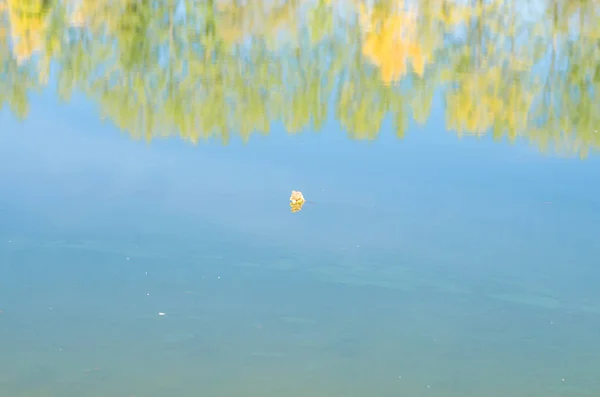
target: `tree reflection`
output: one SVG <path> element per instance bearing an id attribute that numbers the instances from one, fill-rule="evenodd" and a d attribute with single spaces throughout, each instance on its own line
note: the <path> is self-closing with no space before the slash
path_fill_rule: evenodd
<path id="1" fill-rule="evenodd" d="M 67 101 L 76 90 L 99 102 L 102 116 L 137 138 L 177 135 L 192 142 L 218 136 L 225 144 L 234 133 L 247 140 L 255 133 L 268 133 L 273 122 L 281 122 L 290 133 L 320 129 L 332 114 L 353 139 L 376 139 L 387 116 L 394 120 L 397 137 L 403 137 L 410 118 L 422 124 L 428 119 L 435 92 L 445 100 L 447 128 L 459 134 L 492 135 L 496 140 L 526 138 L 545 151 L 551 147 L 583 156 L 600 146 L 600 103 L 597 99 L 600 79 L 600 4 L 593 0 L 546 2 L 544 7 L 514 0 L 424 0 L 400 2 L 393 0 L 363 1 L 227 0 L 0 0 L 0 103 L 22 118 L 28 115 L 28 94 L 47 86 L 51 70 L 55 73 L 59 97 Z"/>

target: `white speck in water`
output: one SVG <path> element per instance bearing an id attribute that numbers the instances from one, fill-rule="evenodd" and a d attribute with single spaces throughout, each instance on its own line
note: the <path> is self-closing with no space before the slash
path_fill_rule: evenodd
<path id="1" fill-rule="evenodd" d="M 167 314 L 163 312 L 159 312 L 158 315 L 160 316 L 164 316 Z"/>
<path id="2" fill-rule="evenodd" d="M 560 380 L 563 382 L 565 382 L 565 379 L 563 378 Z"/>
<path id="3" fill-rule="evenodd" d="M 402 379 L 402 376 L 398 376 L 398 379 Z"/>
<path id="4" fill-rule="evenodd" d="M 430 388 L 430 385 L 427 385 L 427 388 Z"/>
<path id="5" fill-rule="evenodd" d="M 550 323 L 551 325 L 555 323 L 553 322 L 552 320 Z"/>
<path id="6" fill-rule="evenodd" d="M 145 294 L 148 296 L 150 296 L 150 293 Z"/>
<path id="7" fill-rule="evenodd" d="M 147 273 L 149 272 L 145 272 L 145 275 L 149 274 Z"/>
<path id="8" fill-rule="evenodd" d="M 219 276 L 216 278 L 220 279 L 222 277 Z"/>
<path id="9" fill-rule="evenodd" d="M 128 257 L 125 259 L 130 260 L 130 258 Z"/>

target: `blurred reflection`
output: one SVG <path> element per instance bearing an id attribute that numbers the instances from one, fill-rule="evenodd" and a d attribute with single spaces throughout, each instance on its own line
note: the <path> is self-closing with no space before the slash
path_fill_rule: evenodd
<path id="1" fill-rule="evenodd" d="M 468 0 L 359 1 L 325 0 L 253 0 L 245 1 L 227 0 L 0 0 L 0 102 L 21 118 L 27 117 L 29 93 L 47 86 L 51 69 L 55 71 L 60 98 L 67 101 L 76 89 L 99 103 L 104 116 L 137 138 L 178 135 L 192 142 L 216 136 L 226 143 L 233 133 L 247 139 L 254 133 L 268 133 L 273 121 L 281 121 L 290 133 L 321 128 L 327 116 L 334 116 L 352 139 L 376 139 L 385 116 L 393 117 L 397 137 L 403 137 L 410 118 L 422 123 L 428 119 L 434 92 L 444 98 L 447 128 L 459 134 L 492 135 L 497 139 L 526 138 L 545 150 L 553 146 L 565 152 L 583 156 L 600 145 L 600 102 L 597 98 L 600 79 L 600 2 L 594 0 L 564 1 Z"/>

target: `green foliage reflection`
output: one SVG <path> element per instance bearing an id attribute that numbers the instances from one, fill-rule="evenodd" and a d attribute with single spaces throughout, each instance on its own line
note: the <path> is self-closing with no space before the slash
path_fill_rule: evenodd
<path id="1" fill-rule="evenodd" d="M 446 126 L 458 134 L 492 135 L 496 140 L 526 138 L 544 151 L 552 147 L 583 156 L 600 146 L 600 101 L 598 97 L 600 78 L 600 2 L 593 0 L 566 1 L 551 0 L 541 5 L 514 0 L 433 0 L 403 1 L 282 0 L 276 1 L 197 0 L 0 0 L 0 103 L 22 119 L 28 115 L 28 94 L 47 86 L 51 70 L 56 74 L 59 97 L 66 101 L 78 90 L 99 103 L 103 116 L 134 137 L 151 140 L 155 137 L 177 135 L 192 142 L 215 137 L 226 143 L 234 133 L 247 140 L 255 133 L 268 133 L 273 122 L 281 122 L 290 133 L 320 129 L 332 114 L 353 139 L 376 139 L 387 116 L 394 122 L 397 136 L 404 137 L 409 119 L 423 124 L 429 117 L 435 92 L 445 100 Z"/>

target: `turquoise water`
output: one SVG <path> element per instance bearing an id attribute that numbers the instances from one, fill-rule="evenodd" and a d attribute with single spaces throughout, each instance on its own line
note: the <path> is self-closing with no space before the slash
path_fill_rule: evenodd
<path id="1" fill-rule="evenodd" d="M 451 127 L 454 103 L 444 96 L 444 83 L 434 84 L 430 112 L 422 123 L 407 115 L 405 136 L 398 140 L 394 117 L 385 111 L 380 124 L 367 115 L 367 138 L 350 134 L 351 125 L 330 106 L 319 129 L 309 123 L 294 135 L 288 119 L 266 114 L 269 133 L 246 135 L 232 128 L 227 146 L 218 137 L 191 144 L 189 133 L 169 134 L 169 123 L 160 125 L 150 142 L 135 139 L 139 134 L 111 113 L 108 105 L 89 92 L 88 78 L 73 78 L 73 97 L 61 101 L 61 74 L 55 71 L 46 86 L 28 88 L 26 115 L 8 99 L 0 115 L 0 397 L 139 396 L 262 396 L 569 397 L 600 396 L 600 278 L 598 233 L 600 222 L 600 160 L 594 135 L 583 127 L 597 105 L 567 115 L 575 135 L 558 136 L 546 125 L 547 139 L 533 133 L 534 121 L 513 138 L 470 131 L 457 135 Z M 3 82 L 16 82 L 7 71 L 31 71 L 39 60 L 16 62 L 17 56 L 1 59 L 7 66 Z M 301 190 L 308 201 L 300 212 L 291 213 L 288 198 L 291 190 Z M 304 113 L 302 106 L 290 99 L 291 118 Z M 567 150 L 541 150 L 539 142 L 548 141 Z M 245 125 L 244 117 L 229 122 Z M 285 52 L 278 61 L 292 58 Z"/>
<path id="2" fill-rule="evenodd" d="M 523 146 L 499 145 L 487 140 L 458 140 L 430 124 L 401 143 L 379 142 L 368 144 L 322 135 L 287 136 L 276 130 L 270 138 L 243 144 L 190 146 L 178 141 L 160 141 L 147 145 L 130 140 L 94 117 L 94 110 L 84 105 L 60 105 L 44 99 L 34 104 L 30 118 L 19 124 L 4 113 L 1 148 L 0 303 L 0 395 L 13 396 L 121 395 L 126 396 L 261 395 L 592 396 L 600 391 L 597 333 L 600 328 L 600 305 L 597 228 L 600 223 L 596 156 L 585 161 L 544 156 Z M 289 213 L 286 195 L 299 188 L 311 202 L 300 213 Z"/>

